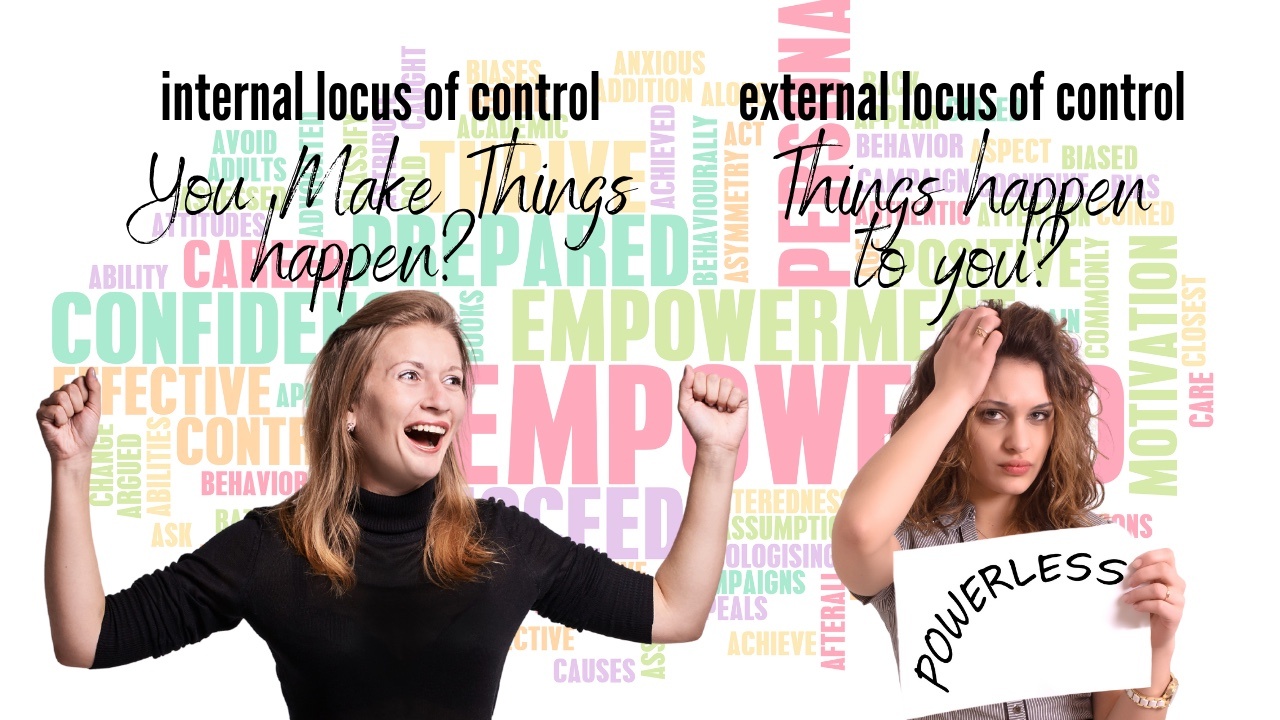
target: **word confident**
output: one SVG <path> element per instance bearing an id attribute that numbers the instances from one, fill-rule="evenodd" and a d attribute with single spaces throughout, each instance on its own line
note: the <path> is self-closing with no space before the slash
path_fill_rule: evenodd
<path id="1" fill-rule="evenodd" d="M 968 606 L 977 615 L 987 606 L 987 598 L 981 596 L 983 587 L 974 584 L 979 577 L 993 600 L 997 598 L 996 586 L 1012 591 L 1017 587 L 1024 587 L 1037 580 L 1047 584 L 1061 577 L 1078 582 L 1087 580 L 1094 572 L 1088 563 L 1092 555 L 1082 552 L 1068 556 L 1065 567 L 1078 573 L 1069 575 L 1053 572 L 1061 566 L 1052 560 L 1063 556 L 1058 553 L 1038 555 L 1038 573 L 1034 568 L 1029 575 L 1023 577 L 1015 560 L 1009 559 L 1008 564 L 1013 584 L 1001 579 L 1002 565 L 988 565 L 966 579 L 959 587 L 964 603 L 951 590 L 947 593 L 956 609 L 947 609 L 951 624 L 939 614 L 934 614 L 938 627 L 932 627 L 925 632 L 923 639 L 928 652 L 920 654 L 915 667 L 915 674 L 944 692 L 951 691 L 939 682 L 935 662 L 948 663 L 954 658 L 950 637 L 959 640 L 963 635 L 963 627 L 970 623 Z M 1118 559 L 1107 559 L 1098 563 L 1096 581 L 1104 585 L 1115 585 L 1124 579 L 1123 573 L 1109 566 L 1126 567 L 1128 562 Z"/>
<path id="2" fill-rule="evenodd" d="M 292 83 L 211 83 L 200 73 L 195 83 L 162 83 L 162 120 L 303 120 L 303 71 L 295 71 Z M 429 82 L 417 90 L 408 83 L 326 83 L 325 72 L 317 70 L 315 88 L 315 114 L 320 119 L 342 120 L 348 117 L 355 120 L 408 120 L 417 114 L 434 121 L 446 115 L 449 120 L 457 120 L 457 113 L 460 71 L 453 70 L 444 84 Z M 590 83 L 551 83 L 540 73 L 536 83 L 473 83 L 470 90 L 471 114 L 475 119 L 520 120 L 539 118 L 545 121 L 561 119 L 566 115 L 573 120 L 599 120 L 599 72 L 593 70 Z M 168 80 L 170 73 L 164 70 L 161 77 Z"/>
<path id="3" fill-rule="evenodd" d="M 395 205 L 394 195 L 405 177 L 390 179 L 400 138 L 394 135 L 381 184 L 375 176 L 362 179 L 344 201 L 341 193 L 353 145 L 345 145 L 319 179 L 320 158 L 303 145 L 282 203 L 275 193 L 271 195 L 251 278 L 254 282 L 274 254 L 276 276 L 295 282 L 305 276 L 313 279 L 311 311 L 321 284 L 342 274 L 338 303 L 339 310 L 348 284 L 371 270 L 375 280 L 382 282 L 398 275 L 402 281 L 410 280 L 419 261 L 425 274 L 434 278 L 441 270 L 433 260 L 432 242 L 422 244 L 415 257 L 411 248 L 397 264 L 398 245 L 388 245 L 374 258 L 368 246 L 359 242 L 348 250 L 342 242 L 299 246 L 285 269 L 283 244 L 267 244 L 271 221 L 279 203 L 278 217 L 284 220 L 305 175 L 309 175 L 305 196 L 306 207 L 313 207 L 334 169 L 339 169 L 333 195 L 333 210 L 338 217 L 346 211 L 354 215 L 370 207 L 375 213 L 407 211 L 415 216 L 427 212 L 440 200 L 429 177 L 422 177 L 413 188 L 403 206 Z M 459 240 L 443 243 L 449 247 L 441 262 L 446 262 L 465 243 L 486 211 L 500 215 L 512 194 L 519 211 L 551 216 L 566 198 L 568 207 L 592 215 L 582 239 L 575 245 L 565 241 L 567 248 L 580 250 L 594 233 L 602 211 L 613 216 L 625 209 L 630 176 L 621 176 L 612 181 L 596 175 L 583 185 L 570 176 L 562 184 L 539 173 L 535 181 L 522 174 L 511 177 L 511 168 L 517 147 L 535 145 L 518 141 L 519 128 L 514 128 L 510 142 L 493 144 L 472 152 L 467 157 L 487 156 L 487 168 L 477 210 L 460 208 L 448 213 L 442 227 L 442 238 L 448 241 L 454 218 L 464 214 L 466 225 Z M 126 230 L 136 243 L 151 244 L 170 231 L 177 216 L 180 203 L 186 215 L 196 215 L 211 209 L 214 215 L 247 208 L 251 201 L 241 195 L 246 178 L 240 177 L 228 192 L 223 178 L 214 184 L 203 175 L 193 175 L 183 182 L 185 157 L 180 157 L 172 186 L 162 195 L 157 186 L 158 153 L 152 153 L 149 188 L 153 197 L 134 210 L 126 221 Z M 169 203 L 167 224 L 148 240 L 139 239 L 132 228 L 135 217 L 157 203 Z M 506 149 L 505 161 L 495 178 L 496 162 L 501 149 Z M 613 194 L 605 200 L 606 186 Z M 490 188 L 496 186 L 490 203 Z"/>

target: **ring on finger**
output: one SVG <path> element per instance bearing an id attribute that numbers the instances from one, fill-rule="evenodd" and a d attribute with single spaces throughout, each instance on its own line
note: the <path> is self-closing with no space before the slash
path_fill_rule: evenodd
<path id="1" fill-rule="evenodd" d="M 1166 593 L 1163 599 L 1166 602 L 1171 602 L 1172 590 L 1171 586 L 1166 586 Z"/>
<path id="2" fill-rule="evenodd" d="M 974 334 L 980 337 L 985 339 L 990 333 L 979 325 L 975 327 Z"/>

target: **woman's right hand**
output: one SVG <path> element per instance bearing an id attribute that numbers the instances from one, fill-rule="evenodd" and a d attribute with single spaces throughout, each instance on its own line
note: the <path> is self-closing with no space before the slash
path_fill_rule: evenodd
<path id="1" fill-rule="evenodd" d="M 964 402 L 967 408 L 976 404 L 984 392 L 994 366 L 997 351 L 1003 339 L 1002 335 L 997 329 L 1001 321 L 995 310 L 989 307 L 983 306 L 962 310 L 950 328 L 934 358 L 935 392 Z"/>
<path id="2" fill-rule="evenodd" d="M 36 415 L 43 439 L 51 457 L 53 483 L 48 535 L 45 547 L 45 591 L 55 655 L 63 665 L 88 668 L 93 664 L 105 609 L 105 600 L 91 533 L 88 497 L 91 454 L 98 432 L 102 408 L 100 379 L 92 368 L 88 373 L 63 386 L 41 402 Z"/>
<path id="3" fill-rule="evenodd" d="M 81 458 L 88 460 L 97 436 L 101 413 L 101 383 L 94 370 L 90 369 L 87 373 L 66 384 L 42 401 L 36 415 L 43 439 L 52 461 L 57 462 Z"/>

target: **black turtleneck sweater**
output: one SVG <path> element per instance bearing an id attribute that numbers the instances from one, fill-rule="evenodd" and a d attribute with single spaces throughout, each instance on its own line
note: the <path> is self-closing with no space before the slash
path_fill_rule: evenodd
<path id="1" fill-rule="evenodd" d="M 531 608 L 552 621 L 635 642 L 650 642 L 653 617 L 652 577 L 614 564 L 604 554 L 560 536 L 520 510 L 494 501 L 477 501 L 486 539 L 499 552 L 484 580 L 445 591 L 426 580 L 422 565 L 423 540 L 435 493 L 435 481 L 401 497 L 381 496 L 362 490 L 354 515 L 361 531 L 355 563 L 356 585 L 341 597 L 283 539 L 276 519 L 264 509 L 255 510 L 167 568 L 142 577 L 127 590 L 108 596 L 93 668 L 104 668 L 160 656 L 238 624 L 243 618 L 266 641 L 275 659 L 282 690 L 292 718 L 487 718 L 492 715 L 505 658 L 515 633 Z"/>

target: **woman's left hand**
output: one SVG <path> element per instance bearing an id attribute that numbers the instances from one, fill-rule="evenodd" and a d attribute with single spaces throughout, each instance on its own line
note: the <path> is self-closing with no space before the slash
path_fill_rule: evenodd
<path id="1" fill-rule="evenodd" d="M 678 409 L 696 445 L 700 448 L 714 448 L 737 452 L 747 427 L 747 397 L 745 391 L 735 386 L 731 379 L 695 371 L 686 365 L 678 390 Z"/>
<path id="2" fill-rule="evenodd" d="M 1173 551 L 1167 548 L 1150 551 L 1137 557 L 1129 566 L 1129 576 L 1124 586 L 1131 588 L 1123 596 L 1123 600 L 1139 611 L 1149 613 L 1151 617 L 1151 642 L 1153 650 L 1172 649 L 1175 635 L 1183 613 L 1186 583 L 1177 573 Z"/>

